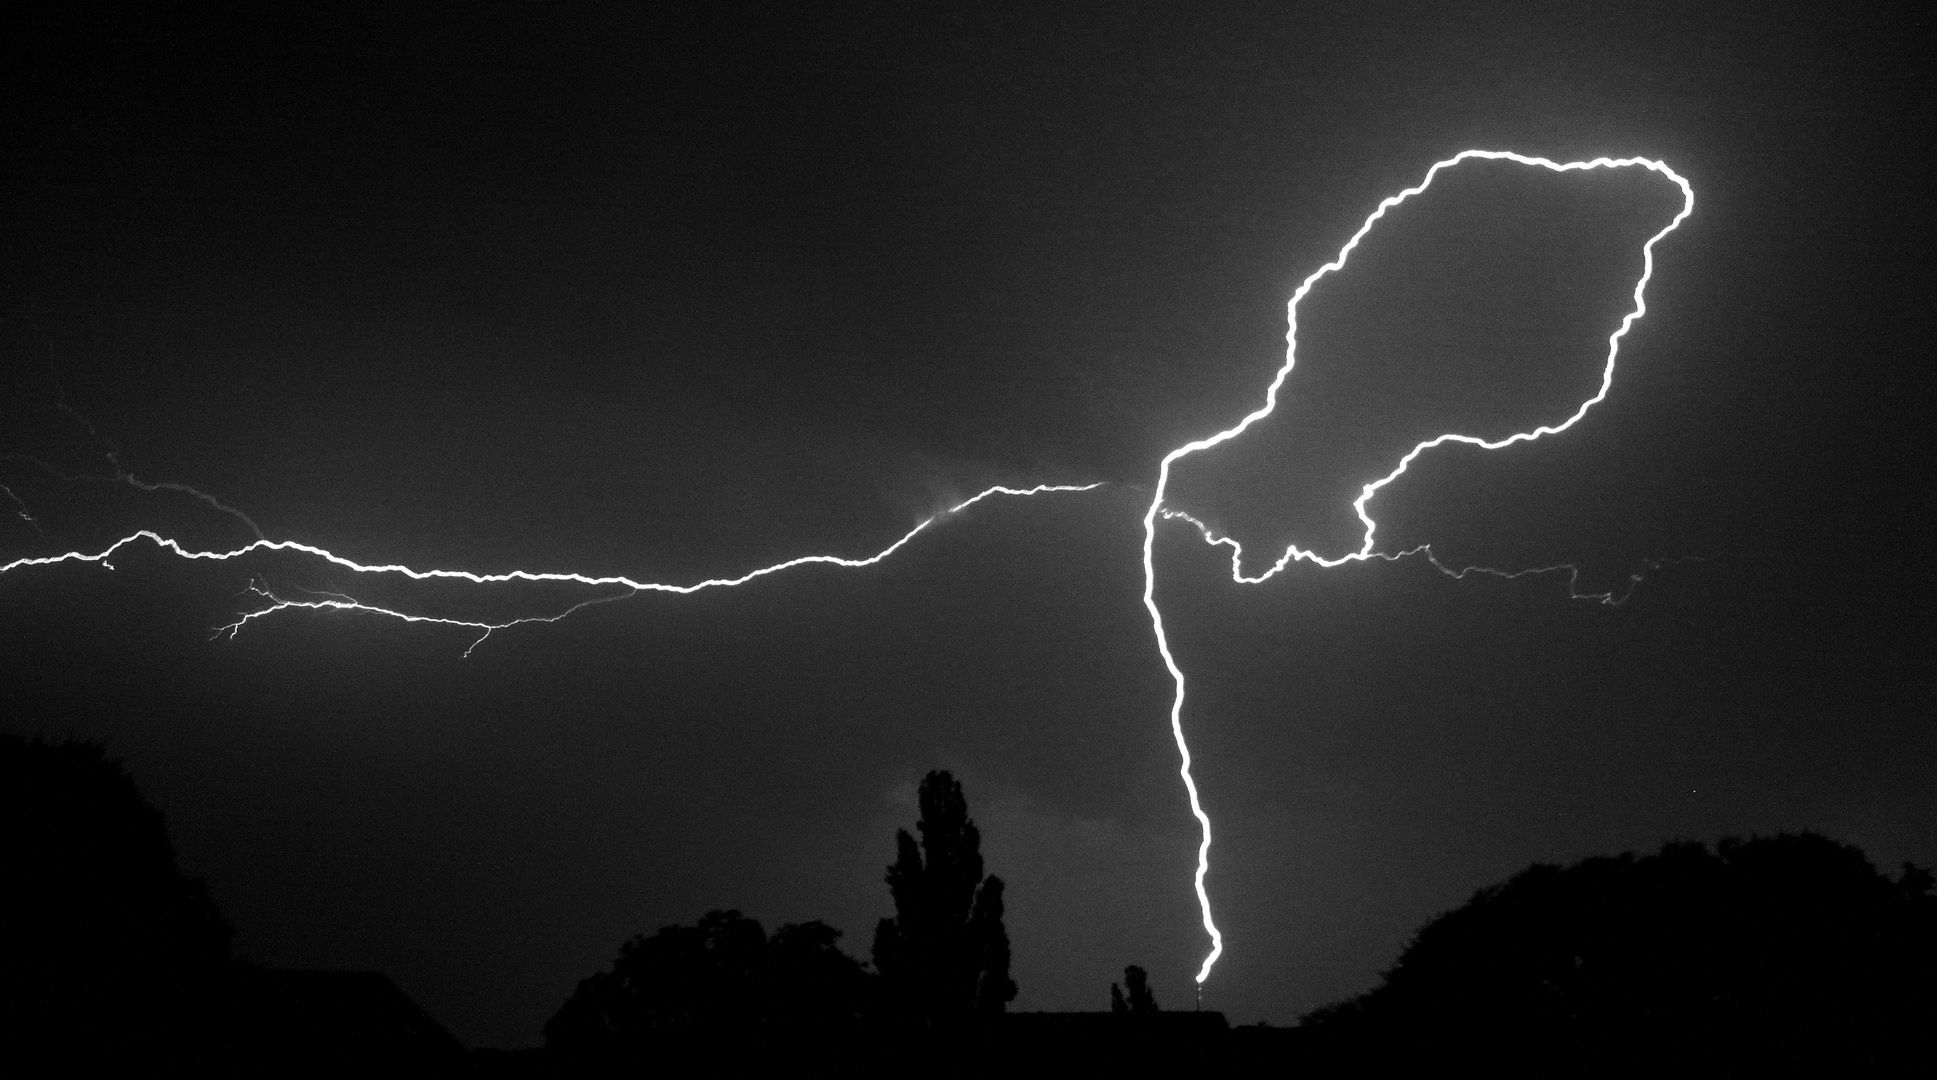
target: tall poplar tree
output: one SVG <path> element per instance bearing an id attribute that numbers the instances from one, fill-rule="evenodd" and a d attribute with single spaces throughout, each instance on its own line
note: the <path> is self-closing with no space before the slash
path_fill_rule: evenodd
<path id="1" fill-rule="evenodd" d="M 1003 881 L 994 875 L 984 876 L 979 831 L 968 816 L 961 785 L 945 770 L 928 773 L 919 788 L 919 841 L 905 829 L 897 830 L 897 856 L 885 875 L 896 905 L 896 916 L 879 921 L 873 945 L 873 961 L 882 978 L 883 999 L 907 1021 L 923 1027 L 958 1023 L 977 1015 L 1001 1013 L 1018 991 L 1009 973 L 1010 949 L 1003 918 Z"/>

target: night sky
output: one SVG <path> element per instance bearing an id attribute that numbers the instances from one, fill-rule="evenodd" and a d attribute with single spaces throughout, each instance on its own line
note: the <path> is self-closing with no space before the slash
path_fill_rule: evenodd
<path id="1" fill-rule="evenodd" d="M 283 538 L 365 561 L 498 572 L 521 568 L 690 582 L 808 554 L 873 555 L 927 516 L 992 484 L 1105 483 L 1094 492 L 984 501 L 868 570 L 812 567 L 690 597 L 643 595 L 490 636 L 354 613 L 283 612 L 213 641 L 259 581 L 486 619 L 554 611 L 613 590 L 390 586 L 292 554 L 192 564 L 154 550 L 0 576 L 0 722 L 10 731 L 100 740 L 165 811 L 186 871 L 206 878 L 245 959 L 278 966 L 381 969 L 469 1045 L 528 1046 L 567 994 L 633 934 L 734 906 L 768 924 L 825 918 L 860 957 L 890 901 L 881 876 L 924 771 L 947 767 L 964 782 L 990 870 L 1006 878 L 1020 1009 L 1100 1009 L 1125 963 L 1147 966 L 1161 1003 L 1186 1007 L 1205 942 L 1190 881 L 1197 843 L 1167 722 L 1171 688 L 1142 605 L 1141 523 L 1164 453 L 1254 410 L 1284 355 L 1285 301 L 1382 200 L 1463 148 L 1661 158 L 1694 184 L 1695 215 L 1666 240 L 1608 400 L 1562 437 L 1501 452 L 1435 451 L 1373 502 L 1383 551 L 1429 543 L 1449 565 L 1579 566 L 1578 590 L 1632 592 L 1618 607 L 1570 599 L 1566 573 L 1453 581 L 1417 557 L 1232 584 L 1228 556 L 1176 522 L 1158 535 L 1158 596 L 1191 690 L 1185 721 L 1215 839 L 1209 885 L 1227 948 L 1203 996 L 1235 1022 L 1278 1022 L 1368 987 L 1422 921 L 1528 864 L 1806 827 L 1860 846 L 1881 866 L 1937 862 L 1930 518 L 1933 77 L 1926 25 L 1820 6 L 1285 4 L 605 6 L 296 12 L 86 8 L 0 26 L 0 454 L 0 560 L 99 548 L 144 526 L 218 550 L 253 539 L 245 522 L 186 495 L 42 470 L 190 484 Z M 1450 429 L 1494 437 L 1563 418 L 1593 390 L 1650 237 L 1679 209 L 1675 187 L 1645 170 L 1562 175 L 1470 162 L 1391 215 L 1301 309 L 1300 363 L 1269 423 L 1178 468 L 1170 502 L 1246 543 L 1249 573 L 1294 541 L 1334 557 L 1357 544 L 1349 500 L 1419 438 Z"/>

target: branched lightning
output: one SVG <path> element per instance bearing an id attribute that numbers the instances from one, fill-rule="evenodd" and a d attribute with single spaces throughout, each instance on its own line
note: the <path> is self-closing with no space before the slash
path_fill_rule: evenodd
<path id="1" fill-rule="evenodd" d="M 1427 544 L 1394 553 L 1375 550 L 1376 523 L 1367 510 L 1372 499 L 1428 450 L 1452 442 L 1493 450 L 1564 432 L 1608 396 L 1622 339 L 1646 311 L 1644 292 L 1654 270 L 1653 246 L 1679 226 L 1693 210 L 1691 185 L 1663 162 L 1639 157 L 1565 162 L 1501 151 L 1468 150 L 1433 165 L 1419 184 L 1381 201 L 1334 257 L 1305 279 L 1287 302 L 1286 353 L 1259 406 L 1233 426 L 1170 451 L 1162 458 L 1150 504 L 1142 517 L 1143 599 L 1161 658 L 1174 683 L 1169 725 L 1180 757 L 1179 773 L 1201 833 L 1193 882 L 1210 948 L 1195 979 L 1201 988 L 1223 950 L 1222 935 L 1213 918 L 1207 884 L 1212 822 L 1202 806 L 1182 722 L 1187 680 L 1170 647 L 1156 595 L 1155 549 L 1158 521 L 1180 521 L 1193 527 L 1206 544 L 1230 548 L 1232 580 L 1246 585 L 1263 582 L 1300 559 L 1326 569 L 1373 559 L 1392 561 L 1421 554 L 1440 572 L 1458 580 L 1474 573 L 1504 577 L 1567 572 L 1571 597 L 1620 604 L 1642 577 L 1631 573 L 1625 592 L 1583 593 L 1577 589 L 1579 570 L 1569 563 L 1512 571 L 1476 566 L 1455 568 L 1440 561 Z M 1640 166 L 1676 183 L 1684 198 L 1680 213 L 1643 245 L 1643 272 L 1633 288 L 1633 307 L 1607 339 L 1607 354 L 1599 389 L 1562 421 L 1494 440 L 1450 432 L 1417 444 L 1385 475 L 1364 485 L 1352 505 L 1364 529 L 1358 549 L 1332 559 L 1290 543 L 1272 566 L 1252 577 L 1243 573 L 1243 548 L 1236 539 L 1219 535 L 1200 519 L 1164 503 L 1175 463 L 1236 438 L 1275 411 L 1280 393 L 1295 365 L 1299 304 L 1323 276 L 1342 270 L 1361 241 L 1391 208 L 1427 190 L 1441 171 L 1471 159 L 1503 160 L 1559 172 Z M 342 591 L 277 590 L 258 575 L 245 590 L 255 604 L 214 632 L 235 637 L 246 625 L 287 609 L 360 612 L 415 623 L 458 626 L 478 633 L 463 654 L 467 656 L 495 632 L 528 623 L 555 623 L 585 608 L 652 592 L 685 595 L 713 588 L 740 586 L 771 574 L 812 564 L 861 569 L 884 561 L 937 522 L 991 497 L 1091 491 L 1104 485 L 994 486 L 925 519 L 879 552 L 863 557 L 809 554 L 732 576 L 679 584 L 640 580 L 627 576 L 520 570 L 486 574 L 454 569 L 415 569 L 398 563 L 363 563 L 311 544 L 269 538 L 248 515 L 186 484 L 142 482 L 124 469 L 111 445 L 106 455 L 113 475 L 69 475 L 25 454 L 0 454 L 0 460 L 24 461 L 63 480 L 123 483 L 146 492 L 168 491 L 190 496 L 245 524 L 255 539 L 230 550 L 193 549 L 150 528 L 133 532 L 98 550 L 18 558 L 0 565 L 0 573 L 67 563 L 92 563 L 111 568 L 116 554 L 143 541 L 183 559 L 225 561 L 260 553 L 283 552 L 309 556 L 353 574 L 394 576 L 414 581 L 461 581 L 479 585 L 518 583 L 578 586 L 602 591 L 553 613 L 496 621 L 415 613 L 370 603 Z M 31 510 L 10 488 L 0 486 L 5 512 L 39 529 Z M 91 424 L 61 401 L 56 406 L 100 438 Z"/>
<path id="2" fill-rule="evenodd" d="M 233 636 L 247 623 L 285 609 L 350 610 L 385 616 L 408 622 L 460 626 L 482 631 L 466 651 L 466 655 L 494 631 L 533 622 L 555 622 L 587 606 L 614 601 L 643 592 L 690 594 L 709 588 L 738 586 L 787 569 L 816 563 L 857 569 L 882 562 L 942 518 L 957 514 L 992 495 L 1027 496 L 1049 493 L 1090 491 L 1102 486 L 1101 482 L 1084 485 L 1039 485 L 1028 488 L 994 486 L 920 522 L 900 538 L 874 555 L 857 558 L 829 555 L 802 556 L 732 577 L 712 578 L 684 585 L 639 580 L 623 575 L 597 576 L 575 573 L 516 570 L 492 574 L 446 569 L 417 570 L 400 564 L 366 564 L 341 556 L 324 548 L 295 541 L 259 539 L 240 547 L 221 551 L 188 549 L 176 540 L 145 529 L 123 537 L 97 552 L 70 551 L 58 555 L 20 558 L 0 566 L 0 574 L 22 568 L 88 561 L 112 568 L 111 557 L 129 545 L 145 540 L 183 559 L 227 561 L 260 552 L 294 552 L 309 555 L 355 573 L 398 575 L 415 581 L 458 579 L 480 585 L 512 582 L 570 584 L 596 588 L 613 587 L 626 591 L 582 601 L 554 615 L 525 617 L 498 623 L 414 614 L 361 602 L 342 593 L 312 593 L 310 600 L 281 596 L 258 579 L 249 591 L 266 603 L 215 631 Z M 181 485 L 166 485 L 191 492 Z"/>
<path id="3" fill-rule="evenodd" d="M 1528 576 L 1566 573 L 1570 600 L 1590 600 L 1608 606 L 1621 606 L 1645 578 L 1639 570 L 1628 573 L 1625 589 L 1583 593 L 1579 588 L 1580 567 L 1576 564 L 1568 562 L 1510 570 L 1478 565 L 1455 568 L 1442 561 L 1427 543 L 1395 552 L 1372 552 L 1366 557 L 1394 563 L 1414 555 L 1422 555 L 1435 570 L 1454 580 L 1464 580 L 1467 576 L 1476 574 L 1510 580 Z M 1219 535 L 1203 521 L 1184 511 L 1166 508 L 1160 515 L 1164 520 L 1181 520 L 1195 528 L 1207 544 L 1231 546 L 1234 579 L 1243 583 L 1257 583 L 1267 575 L 1246 579 L 1241 572 L 1242 549 L 1236 541 Z M 1703 561 L 1697 556 L 1682 556 L 1672 559 L 1651 558 L 1642 560 L 1640 565 L 1649 570 L 1657 570 L 1666 565 L 1686 561 Z"/>
<path id="4" fill-rule="evenodd" d="M 225 633 L 232 639 L 246 623 L 288 609 L 355 611 L 395 618 L 405 622 L 456 626 L 479 630 L 480 634 L 461 654 L 466 658 L 495 631 L 519 625 L 538 623 L 555 623 L 586 607 L 617 601 L 636 595 L 641 590 L 633 588 L 611 595 L 580 601 L 555 614 L 523 617 L 499 623 L 423 615 L 415 615 L 361 602 L 343 593 L 303 591 L 309 593 L 310 599 L 294 599 L 278 594 L 262 579 L 251 582 L 248 592 L 267 601 L 267 606 L 240 614 L 236 621 L 216 628 L 213 635 L 218 637 Z"/>
<path id="5" fill-rule="evenodd" d="M 1693 210 L 1694 195 L 1690 183 L 1662 162 L 1639 157 L 1566 162 L 1502 151 L 1468 150 L 1433 165 L 1419 184 L 1383 200 L 1342 247 L 1336 257 L 1306 277 L 1287 303 L 1286 357 L 1266 391 L 1264 403 L 1232 427 L 1174 449 L 1163 458 L 1152 500 L 1143 518 L 1144 604 L 1149 614 L 1159 651 L 1176 687 L 1170 712 L 1171 729 L 1180 757 L 1180 774 L 1201 832 L 1194 886 L 1211 946 L 1195 979 L 1201 986 L 1223 950 L 1222 936 L 1214 921 L 1206 885 L 1212 823 L 1202 807 L 1191 769 L 1191 756 L 1181 721 L 1185 698 L 1185 675 L 1171 652 L 1155 595 L 1156 581 L 1154 553 L 1158 520 L 1179 519 L 1194 525 L 1205 542 L 1232 548 L 1232 579 L 1243 584 L 1261 583 L 1298 559 L 1328 568 L 1375 558 L 1390 560 L 1423 551 L 1437 568 L 1457 578 L 1471 571 L 1507 576 L 1572 568 L 1566 565 L 1512 573 L 1484 568 L 1450 569 L 1423 547 L 1393 554 L 1374 551 L 1376 523 L 1366 510 L 1371 499 L 1426 451 L 1453 441 L 1492 450 L 1566 431 L 1606 397 L 1611 387 L 1621 340 L 1646 311 L 1644 290 L 1653 273 L 1653 246 L 1679 226 Z M 1598 391 L 1563 421 L 1493 440 L 1449 432 L 1415 445 L 1387 475 L 1365 485 L 1352 506 L 1364 527 L 1360 549 L 1332 560 L 1292 544 L 1268 570 L 1252 578 L 1242 574 L 1242 546 L 1234 538 L 1217 536 L 1202 521 L 1163 505 L 1173 465 L 1183 458 L 1236 438 L 1275 410 L 1280 391 L 1295 366 L 1298 305 L 1322 277 L 1342 269 L 1363 238 L 1393 207 L 1427 190 L 1439 172 L 1470 159 L 1505 160 L 1560 172 L 1606 168 L 1645 167 L 1677 184 L 1684 198 L 1680 213 L 1643 245 L 1643 271 L 1633 290 L 1634 307 L 1608 339 L 1608 351 Z M 1618 602 L 1611 594 L 1587 594 L 1608 603 Z"/>
<path id="6" fill-rule="evenodd" d="M 71 483 L 122 483 L 145 492 L 154 493 L 167 491 L 186 495 L 242 522 L 259 541 L 267 541 L 266 535 L 255 521 L 243 512 L 190 485 L 173 482 L 143 482 L 121 465 L 117 451 L 109 450 L 104 456 L 114 470 L 110 475 L 72 474 L 63 471 L 34 456 L 17 453 L 0 454 L 0 460 L 17 461 L 29 464 L 64 482 Z M 20 516 L 31 522 L 36 520 L 28 514 L 25 504 L 4 487 L 0 487 L 16 504 Z M 95 428 L 70 408 L 63 404 L 56 406 L 86 426 L 91 435 Z"/>

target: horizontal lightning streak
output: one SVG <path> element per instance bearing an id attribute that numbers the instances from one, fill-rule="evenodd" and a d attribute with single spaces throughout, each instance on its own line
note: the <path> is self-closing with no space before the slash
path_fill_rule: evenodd
<path id="1" fill-rule="evenodd" d="M 291 599 L 278 595 L 259 579 L 252 583 L 248 591 L 271 602 L 268 607 L 242 614 L 235 622 L 216 628 L 215 637 L 227 632 L 232 639 L 247 622 L 287 609 L 356 611 L 396 618 L 406 622 L 464 627 L 481 631 L 480 636 L 464 649 L 462 656 L 466 658 L 495 631 L 532 623 L 555 623 L 584 608 L 636 596 L 639 590 L 631 589 L 614 595 L 589 599 L 572 605 L 563 611 L 550 616 L 528 616 L 500 623 L 410 614 L 361 602 L 342 594 L 316 593 L 321 599 Z"/>
<path id="2" fill-rule="evenodd" d="M 1100 482 L 1086 485 L 1039 485 L 1025 489 L 996 485 L 920 522 L 895 542 L 872 556 L 853 558 L 830 555 L 802 556 L 730 578 L 712 578 L 688 585 L 643 581 L 622 575 L 597 576 L 574 573 L 515 570 L 494 574 L 442 569 L 418 570 L 399 564 L 363 564 L 317 546 L 294 541 L 259 540 L 226 551 L 192 550 L 151 530 L 139 530 L 94 553 L 72 551 L 52 556 L 20 558 L 0 566 L 0 575 L 18 569 L 72 562 L 93 562 L 112 568 L 111 558 L 125 546 L 145 540 L 181 558 L 193 560 L 230 560 L 258 552 L 299 552 L 357 573 L 401 575 L 413 580 L 462 580 L 477 584 L 518 582 L 573 584 L 591 587 L 621 586 L 627 592 L 580 602 L 557 615 L 528 617 L 498 623 L 416 615 L 357 601 L 341 594 L 312 593 L 322 599 L 292 599 L 279 596 L 258 580 L 249 591 L 270 601 L 269 605 L 217 630 L 234 636 L 246 623 L 284 609 L 352 610 L 393 617 L 407 622 L 461 626 L 484 631 L 466 651 L 465 656 L 494 631 L 532 622 L 555 622 L 587 606 L 622 599 L 644 591 L 686 595 L 710 588 L 736 586 L 795 567 L 817 563 L 858 569 L 884 561 L 940 519 L 959 513 L 992 495 L 1029 496 L 1047 493 L 1091 491 L 1104 485 Z"/>
<path id="3" fill-rule="evenodd" d="M 1456 569 L 1441 561 L 1428 543 L 1395 552 L 1371 552 L 1368 557 L 1390 562 L 1397 562 L 1414 555 L 1422 555 L 1433 568 L 1449 578 L 1461 580 L 1474 573 L 1509 580 L 1527 576 L 1566 572 L 1568 576 L 1569 598 L 1577 600 L 1591 600 L 1607 606 L 1620 606 L 1644 578 L 1638 571 L 1628 574 L 1628 586 L 1624 591 L 1582 592 L 1578 588 L 1580 569 L 1576 564 L 1567 562 L 1510 570 L 1478 565 L 1470 565 Z M 1233 577 L 1240 582 L 1254 583 L 1264 578 L 1245 579 L 1241 572 L 1242 548 L 1236 541 L 1218 535 L 1203 521 L 1183 511 L 1166 508 L 1161 515 L 1162 519 L 1183 521 L 1196 528 L 1207 544 L 1232 546 Z M 1673 562 L 1702 560 L 1695 556 L 1683 556 L 1676 559 L 1644 559 L 1643 565 L 1653 571 Z"/>
<path id="4" fill-rule="evenodd" d="M 1233 580 L 1246 584 L 1261 583 L 1298 559 L 1328 568 L 1375 558 L 1391 560 L 1426 549 L 1389 554 L 1374 551 L 1376 524 L 1365 508 L 1378 491 L 1399 477 L 1425 451 L 1452 441 L 1493 450 L 1568 430 L 1609 394 L 1621 340 L 1646 311 L 1644 292 L 1653 271 L 1653 247 L 1692 214 L 1695 196 L 1689 182 L 1660 161 L 1638 157 L 1567 162 L 1503 151 L 1468 150 L 1433 165 L 1419 184 L 1383 200 L 1333 258 L 1303 280 L 1287 304 L 1286 358 L 1267 389 L 1264 403 L 1234 426 L 1172 450 L 1162 460 L 1152 500 L 1143 518 L 1144 604 L 1150 616 L 1157 647 L 1175 685 L 1169 720 L 1180 757 L 1180 774 L 1201 832 L 1194 886 L 1211 946 L 1195 979 L 1201 986 L 1223 951 L 1222 936 L 1214 921 L 1205 881 L 1211 844 L 1211 821 L 1203 809 L 1191 770 L 1192 759 L 1180 719 L 1186 697 L 1185 674 L 1172 655 L 1155 595 L 1154 547 L 1158 519 L 1181 518 L 1196 526 L 1205 542 L 1231 547 Z M 1427 190 L 1441 171 L 1470 159 L 1505 160 L 1558 172 L 1642 166 L 1675 182 L 1684 197 L 1680 213 L 1643 245 L 1644 269 L 1633 290 L 1634 307 L 1608 339 L 1608 353 L 1599 390 L 1564 421 L 1491 441 L 1454 432 L 1415 445 L 1386 476 L 1364 486 L 1353 506 L 1365 529 L 1360 549 L 1330 560 L 1292 544 L 1268 570 L 1252 578 L 1241 573 L 1242 546 L 1236 539 L 1216 536 L 1201 521 L 1163 506 L 1173 465 L 1183 458 L 1234 439 L 1275 410 L 1280 391 L 1296 364 L 1297 306 L 1323 276 L 1341 270 L 1361 241 L 1391 208 Z M 1451 571 L 1426 552 L 1435 566 L 1457 578 L 1469 571 Z M 1484 568 L 1467 569 L 1503 576 L 1518 575 Z"/>

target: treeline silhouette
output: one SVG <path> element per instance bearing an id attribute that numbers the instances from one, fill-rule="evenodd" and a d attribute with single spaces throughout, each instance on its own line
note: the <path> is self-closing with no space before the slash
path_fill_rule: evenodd
<path id="1" fill-rule="evenodd" d="M 1592 858 L 1564 867 L 1538 864 L 1427 923 L 1372 991 L 1305 1016 L 1297 1040 L 1310 1057 L 1358 1068 L 1480 1068 L 1497 1075 L 1609 1075 L 1642 1070 L 1729 1075 L 1900 1075 L 1928 1056 L 1928 1036 L 1937 1020 L 1937 897 L 1930 872 L 1906 863 L 1895 879 L 1878 872 L 1858 849 L 1807 832 L 1756 839 L 1670 843 L 1653 855 Z"/>
<path id="2" fill-rule="evenodd" d="M 180 875 L 162 816 L 142 798 L 129 776 L 97 746 L 0 736 L 0 814 L 5 816 L 4 888 L 5 979 L 0 991 L 0 1018 L 6 1046 L 59 1048 L 86 1058 L 178 1054 L 197 1044 L 199 1016 L 228 965 L 231 931 L 201 883 Z"/>
<path id="3" fill-rule="evenodd" d="M 162 814 L 146 801 L 126 771 L 95 745 L 0 735 L 0 1065 L 24 1075 L 158 1067 L 219 1073 L 284 1072 L 303 1065 L 454 1060 L 462 1048 L 378 972 L 277 971 L 236 962 L 230 956 L 231 931 L 201 882 L 181 874 Z"/>
<path id="4" fill-rule="evenodd" d="M 965 1033 L 999 1015 L 1015 996 L 1000 877 L 984 874 L 979 831 L 969 816 L 962 787 L 947 771 L 929 772 L 919 787 L 919 837 L 898 829 L 895 858 L 885 877 L 897 912 L 876 925 L 870 967 L 837 948 L 841 932 L 819 921 L 785 925 L 769 937 L 758 922 L 732 910 L 712 911 L 693 926 L 670 926 L 626 941 L 611 969 L 586 978 L 544 1028 L 546 1051 L 577 1064 L 665 1063 L 669 1057 L 749 1058 L 821 1061 L 831 1049 Z"/>
<path id="5" fill-rule="evenodd" d="M 1937 898 L 1931 873 L 1906 863 L 1894 877 L 1878 872 L 1857 849 L 1809 833 L 1667 845 L 1657 852 L 1532 867 L 1428 922 L 1370 992 L 1308 1014 L 1297 1028 L 1228 1028 L 1220 1014 L 1161 1011 L 1142 967 L 1127 966 L 1105 1013 L 1007 1013 L 1015 994 L 1000 878 L 986 873 L 961 785 L 943 771 L 921 782 L 916 831 L 899 830 L 886 878 L 896 913 L 877 925 L 868 964 L 840 950 L 840 931 L 817 921 L 766 929 L 735 910 L 628 940 L 610 968 L 584 980 L 545 1026 L 543 1051 L 473 1055 L 474 1072 L 539 1075 L 756 1067 L 795 1075 L 980 1074 L 999 1068 L 1145 1072 L 1172 1066 L 1302 1068 L 1318 1074 L 1481 1071 L 1495 1075 L 1723 1074 L 1922 1075 L 1937 998 Z M 229 930 L 202 885 L 179 872 L 162 817 L 100 747 L 0 736 L 0 867 L 0 1042 L 7 1062 L 58 1061 L 71 1071 L 104 1061 L 266 1072 L 318 1064 L 453 1062 L 460 1047 L 378 973 L 269 971 L 232 961 Z"/>
<path id="6" fill-rule="evenodd" d="M 573 1057 L 644 1056 L 667 1041 L 766 1038 L 789 1041 L 844 1035 L 861 1023 L 879 1000 L 871 973 L 835 945 L 841 932 L 818 921 L 783 926 L 770 937 L 757 921 L 730 910 L 709 912 L 696 926 L 670 926 L 624 943 L 612 969 L 586 978 L 543 1030 L 547 1049 Z"/>

